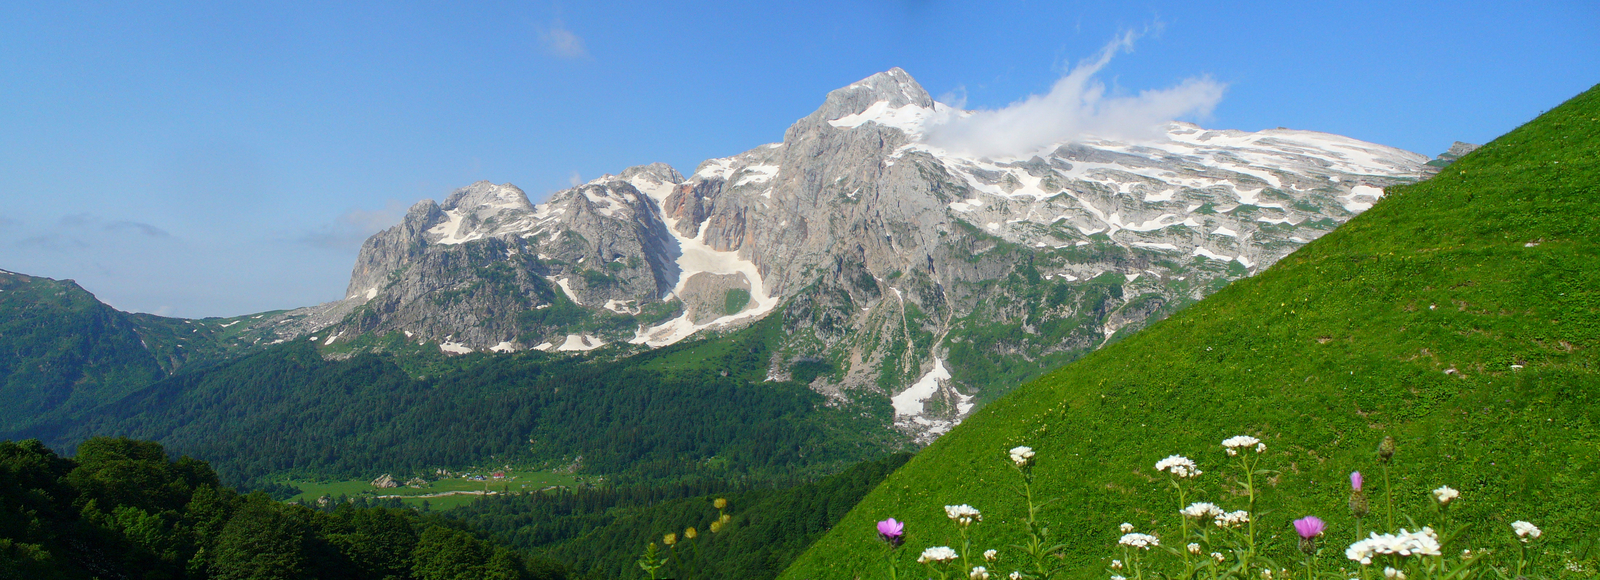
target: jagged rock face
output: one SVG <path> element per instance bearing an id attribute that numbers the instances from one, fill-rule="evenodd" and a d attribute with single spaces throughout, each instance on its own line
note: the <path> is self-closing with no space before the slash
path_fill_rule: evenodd
<path id="1" fill-rule="evenodd" d="M 549 342 L 561 345 L 568 333 L 584 321 L 574 321 L 571 307 L 599 309 L 605 316 L 635 312 L 640 304 L 658 302 L 676 280 L 675 250 L 655 202 L 625 181 L 613 180 L 590 183 L 558 193 L 548 202 L 535 207 L 515 186 L 480 182 L 453 192 L 442 205 L 426 200 L 415 205 L 400 224 L 372 237 L 363 246 L 352 275 L 347 301 L 363 301 L 334 331 L 347 334 L 402 331 L 421 340 L 436 340 L 457 352 L 480 349 L 515 350 Z M 650 176 L 672 184 L 683 180 L 675 171 L 664 166 L 640 169 L 634 176 Z M 552 318 L 542 311 L 554 307 L 568 313 Z"/>
<path id="2" fill-rule="evenodd" d="M 973 407 L 1048 367 L 1071 360 L 1279 259 L 1377 202 L 1384 186 L 1417 180 L 1427 157 L 1309 130 L 1212 131 L 1181 122 L 1169 125 L 1165 140 L 1141 144 L 1083 137 L 1016 158 L 967 158 L 924 143 L 921 136 L 930 125 L 965 113 L 936 102 L 905 71 L 894 69 L 830 93 L 821 107 L 786 130 L 784 141 L 702 163 L 688 179 L 662 164 L 632 168 L 556 194 L 536 207 L 515 187 L 478 183 L 453 193 L 442 205 L 421 202 L 396 226 L 367 241 L 353 273 L 348 302 L 361 302 L 340 326 L 343 333 L 403 330 L 457 349 L 584 348 L 623 340 L 649 346 L 668 344 L 703 330 L 736 326 L 779 311 L 789 334 L 770 374 L 785 379 L 798 360 L 823 369 L 812 387 L 840 397 L 891 396 L 901 426 L 925 436 L 936 435 Z"/>

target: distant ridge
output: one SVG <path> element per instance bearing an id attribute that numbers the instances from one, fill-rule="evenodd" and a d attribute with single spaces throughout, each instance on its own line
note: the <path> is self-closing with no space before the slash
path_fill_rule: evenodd
<path id="1" fill-rule="evenodd" d="M 1457 522 L 1469 522 L 1466 545 L 1515 554 L 1509 522 L 1530 520 L 1547 530 L 1542 555 L 1559 567 L 1564 550 L 1596 537 L 1600 491 L 1600 237 L 1600 87 L 1596 87 L 1464 157 L 1429 182 L 1391 188 L 1382 203 L 1254 277 L 1241 281 L 1123 341 L 1020 387 L 972 416 L 887 479 L 781 577 L 786 578 L 847 578 L 881 571 L 882 550 L 871 522 L 892 516 L 907 523 L 906 565 L 924 548 L 958 541 L 940 506 L 967 503 L 985 512 L 973 546 L 1001 548 L 1003 573 L 1008 545 L 1022 543 L 1021 510 L 1003 454 L 1012 445 L 1030 445 L 1038 451 L 1039 498 L 1060 497 L 1041 516 L 1068 546 L 1069 565 L 1089 578 L 1114 556 L 1120 521 L 1141 527 L 1171 524 L 1176 500 L 1150 466 L 1169 453 L 1195 457 L 1203 470 L 1223 472 L 1220 440 L 1240 433 L 1260 437 L 1268 447 L 1265 467 L 1282 471 L 1270 480 L 1256 525 L 1271 534 L 1290 535 L 1289 520 L 1313 513 L 1329 521 L 1330 552 L 1323 561 L 1341 560 L 1339 540 L 1354 536 L 1346 502 L 1349 470 L 1374 471 L 1373 448 L 1385 434 L 1400 440 L 1395 462 L 1397 512 L 1431 515 L 1429 489 L 1447 484 L 1463 492 L 1451 509 Z M 1278 540 L 1283 553 L 1267 553 L 1281 562 L 1298 562 L 1291 543 Z"/>

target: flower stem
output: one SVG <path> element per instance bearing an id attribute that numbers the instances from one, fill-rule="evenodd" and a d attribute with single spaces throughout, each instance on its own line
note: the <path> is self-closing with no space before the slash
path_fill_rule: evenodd
<path id="1" fill-rule="evenodd" d="M 1187 543 L 1189 539 L 1189 517 L 1183 513 L 1183 509 L 1187 506 L 1186 491 L 1180 479 L 1174 475 L 1173 484 L 1177 489 L 1179 502 L 1180 534 L 1180 545 Z M 1192 559 L 1192 555 L 1186 548 L 1181 552 L 1185 571 L 1185 578 L 1191 578 L 1194 574 L 1195 566 Z"/>
<path id="2" fill-rule="evenodd" d="M 1255 522 L 1257 514 L 1254 508 L 1256 500 L 1255 488 L 1253 484 L 1254 469 L 1248 456 L 1241 453 L 1242 461 L 1246 474 L 1248 498 L 1248 509 L 1249 515 L 1247 523 L 1247 555 L 1252 561 L 1255 554 Z M 1248 563 L 1244 569 L 1248 570 Z"/>
<path id="3" fill-rule="evenodd" d="M 1390 470 L 1387 460 L 1382 465 L 1384 477 L 1386 500 L 1386 522 L 1388 530 L 1392 532 L 1395 528 L 1393 513 L 1393 499 L 1392 486 L 1390 480 Z"/>
<path id="4" fill-rule="evenodd" d="M 968 575 L 971 571 L 971 566 L 969 560 L 969 555 L 971 547 L 966 528 L 964 527 L 958 527 L 961 535 L 963 547 L 960 556 L 962 561 L 963 571 L 963 575 Z"/>

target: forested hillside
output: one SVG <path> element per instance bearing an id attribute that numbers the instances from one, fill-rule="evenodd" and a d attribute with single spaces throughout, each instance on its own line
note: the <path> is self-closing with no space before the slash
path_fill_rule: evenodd
<path id="1" fill-rule="evenodd" d="M 69 413 L 115 399 L 165 376 L 165 370 L 143 345 L 136 326 L 129 316 L 99 302 L 75 283 L 0 272 L 0 431 L 28 426 L 43 416 Z"/>
<path id="2" fill-rule="evenodd" d="M 192 369 L 219 362 L 256 348 L 264 335 L 250 323 L 272 313 L 226 319 L 189 320 L 122 312 L 106 305 L 72 281 L 29 276 L 0 270 L 0 432 L 11 432 L 44 422 L 64 420 L 116 400 L 182 369 Z"/>
<path id="3" fill-rule="evenodd" d="M 823 475 L 886 452 L 897 442 L 885 427 L 888 408 L 829 407 L 824 397 L 797 383 L 763 380 L 776 324 L 765 321 L 728 338 L 676 345 L 617 360 L 563 357 L 539 352 L 440 358 L 428 364 L 388 354 L 362 353 L 344 360 L 327 360 L 307 340 L 281 345 L 239 360 L 168 378 L 90 412 L 16 433 L 68 447 L 93 435 L 121 435 L 159 441 L 173 450 L 211 461 L 227 482 L 246 482 L 285 473 L 349 477 L 409 473 L 495 461 L 542 462 L 606 476 L 616 482 L 704 477 L 780 480 Z"/>
<path id="4" fill-rule="evenodd" d="M 890 473 L 910 459 L 910 454 L 897 454 L 877 461 L 865 462 L 821 480 L 776 487 L 736 487 L 726 482 L 707 482 L 697 486 L 644 486 L 570 490 L 488 498 L 449 514 L 514 546 L 568 565 L 576 577 L 600 580 L 646 577 L 635 564 L 645 546 L 671 532 L 682 536 L 689 527 L 697 527 L 699 538 L 686 539 L 663 554 L 678 550 L 680 567 L 665 567 L 663 577 L 677 577 L 688 568 L 698 571 L 693 577 L 756 580 L 773 578 Z M 724 513 L 731 518 L 714 532 L 708 525 Z M 723 511 L 714 506 L 718 498 L 726 501 Z"/>
<path id="5" fill-rule="evenodd" d="M 262 494 L 242 496 L 222 485 L 206 463 L 186 457 L 172 461 L 158 443 L 97 437 L 81 444 L 74 458 L 62 458 L 36 441 L 0 442 L 0 578 L 30 579 L 45 578 L 348 578 L 440 580 L 462 578 L 553 580 L 567 577 L 561 566 L 545 561 L 528 561 L 504 545 L 482 538 L 458 522 L 420 515 L 413 510 L 389 507 L 326 506 L 319 510 L 274 502 Z"/>
<path id="6" fill-rule="evenodd" d="M 1377 206 L 1254 277 L 1240 281 L 1163 322 L 1021 387 L 975 414 L 893 474 L 782 576 L 820 580 L 884 574 L 883 549 L 873 522 L 892 517 L 904 521 L 908 542 L 898 559 L 908 570 L 924 547 L 963 545 L 943 506 L 969 504 L 984 514 L 970 530 L 973 549 L 998 548 L 1001 573 L 1021 564 L 1027 508 L 1008 449 L 1029 445 L 1035 452 L 1033 497 L 1044 503 L 1038 517 L 1060 543 L 1067 577 L 1098 577 L 1113 558 L 1123 558 L 1119 525 L 1160 535 L 1161 547 L 1209 540 L 1179 532 L 1181 500 L 1154 464 L 1173 453 L 1194 458 L 1202 472 L 1187 500 L 1214 502 L 1229 511 L 1244 508 L 1251 477 L 1256 500 L 1250 524 L 1263 538 L 1258 555 L 1283 563 L 1302 561 L 1289 521 L 1314 514 L 1327 522 L 1323 561 L 1352 568 L 1342 550 L 1358 533 L 1350 513 L 1351 471 L 1362 471 L 1373 503 L 1366 531 L 1456 523 L 1443 551 L 1452 561 L 1466 548 L 1513 574 L 1523 545 L 1538 566 L 1531 575 L 1594 569 L 1600 516 L 1600 334 L 1600 87 L 1596 87 L 1466 156 L 1427 182 L 1391 189 Z M 1239 434 L 1260 439 L 1259 473 L 1238 467 L 1220 443 Z M 1436 492 L 1443 485 L 1460 492 L 1441 521 Z M 1512 521 L 1534 522 L 1544 532 L 1535 540 L 1513 534 Z M 1391 464 L 1380 464 L 1376 449 L 1387 435 L 1397 440 Z M 1224 566 L 1243 565 L 1242 551 L 1228 550 Z M 1393 492 L 1394 511 L 1376 502 Z M 1392 469 L 1392 487 L 1374 475 Z"/>

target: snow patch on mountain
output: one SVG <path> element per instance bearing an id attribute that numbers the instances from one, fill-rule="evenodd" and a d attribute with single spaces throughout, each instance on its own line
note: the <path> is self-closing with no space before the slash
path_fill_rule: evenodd
<path id="1" fill-rule="evenodd" d="M 696 274 L 701 273 L 742 275 L 750 286 L 750 294 L 753 306 L 735 314 L 722 316 L 707 322 L 696 324 L 687 312 L 676 318 L 649 328 L 640 329 L 630 342 L 656 347 L 672 344 L 704 329 L 724 326 L 739 321 L 758 319 L 774 309 L 781 301 L 780 297 L 771 294 L 767 288 L 757 266 L 752 262 L 739 256 L 738 251 L 718 251 L 704 243 L 705 230 L 709 222 L 702 223 L 695 237 L 687 238 L 678 233 L 678 219 L 666 218 L 667 229 L 678 244 L 680 252 L 676 261 L 680 274 L 670 295 L 681 296 L 690 279 Z"/>
<path id="2" fill-rule="evenodd" d="M 949 380 L 951 376 L 942 359 L 935 359 L 933 367 L 916 382 L 900 393 L 891 397 L 891 403 L 895 411 L 896 416 L 918 416 L 924 413 L 924 401 L 933 396 L 937 391 L 940 385 L 940 381 Z"/>

